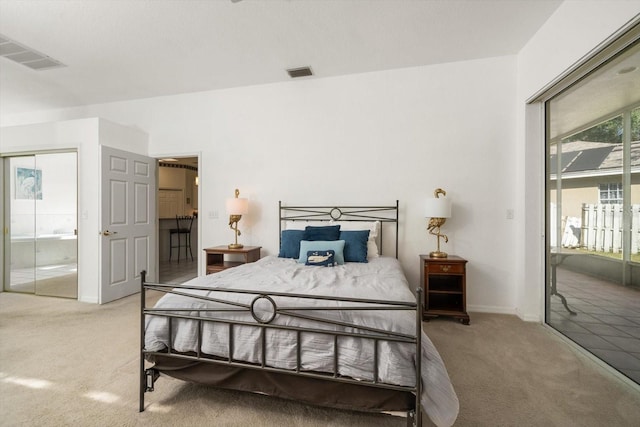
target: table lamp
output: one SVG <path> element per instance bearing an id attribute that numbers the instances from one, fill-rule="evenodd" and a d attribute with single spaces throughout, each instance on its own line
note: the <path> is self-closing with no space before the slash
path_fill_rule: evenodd
<path id="1" fill-rule="evenodd" d="M 445 235 L 440 233 L 440 228 L 446 221 L 446 219 L 451 217 L 451 205 L 448 199 L 438 197 L 441 195 L 445 197 L 447 192 L 438 187 L 434 192 L 434 198 L 427 200 L 426 206 L 425 217 L 430 218 L 427 228 L 430 234 L 437 236 L 437 250 L 429 253 L 429 256 L 433 258 L 447 258 L 447 253 L 440 250 L 440 237 L 444 238 L 444 242 L 448 242 L 448 237 Z"/>
<path id="2" fill-rule="evenodd" d="M 243 248 L 243 245 L 238 243 L 238 236 L 242 234 L 238 228 L 238 223 L 243 215 L 248 213 L 248 199 L 244 198 L 239 198 L 240 191 L 236 188 L 235 193 L 235 197 L 227 199 L 226 204 L 226 209 L 229 216 L 229 225 L 231 229 L 235 231 L 235 242 L 228 245 L 228 249 L 238 249 Z"/>

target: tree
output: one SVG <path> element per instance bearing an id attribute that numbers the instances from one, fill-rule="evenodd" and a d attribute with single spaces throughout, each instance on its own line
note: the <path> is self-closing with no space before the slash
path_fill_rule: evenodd
<path id="1" fill-rule="evenodd" d="M 614 143 L 622 143 L 623 131 L 623 116 L 617 116 L 613 118 L 583 131 L 566 138 L 563 142 L 584 141 Z M 640 108 L 631 111 L 631 141 L 640 141 Z"/>

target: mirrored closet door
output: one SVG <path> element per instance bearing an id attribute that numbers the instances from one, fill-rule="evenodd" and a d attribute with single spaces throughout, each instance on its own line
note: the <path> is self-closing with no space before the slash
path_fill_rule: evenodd
<path id="1" fill-rule="evenodd" d="M 76 152 L 66 152 L 10 157 L 4 159 L 4 197 L 5 213 L 4 290 L 9 291 L 70 298 L 77 298 L 77 158 Z"/>

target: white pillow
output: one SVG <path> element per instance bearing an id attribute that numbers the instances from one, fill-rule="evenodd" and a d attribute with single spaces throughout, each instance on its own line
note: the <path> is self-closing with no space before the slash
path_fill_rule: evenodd
<path id="1" fill-rule="evenodd" d="M 369 230 L 369 238 L 367 244 L 367 258 L 374 258 L 379 256 L 379 253 L 377 245 L 377 241 L 380 225 L 380 221 L 331 221 L 329 225 L 340 225 L 340 230 L 343 231 Z"/>
<path id="2" fill-rule="evenodd" d="M 308 226 L 323 226 L 334 225 L 327 221 L 314 221 L 300 220 L 296 221 L 290 220 L 286 220 L 288 221 L 284 221 L 284 226 L 283 230 L 304 230 Z"/>

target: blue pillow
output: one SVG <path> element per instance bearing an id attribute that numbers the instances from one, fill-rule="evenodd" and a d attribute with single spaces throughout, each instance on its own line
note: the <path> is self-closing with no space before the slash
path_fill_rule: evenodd
<path id="1" fill-rule="evenodd" d="M 304 240 L 311 241 L 334 241 L 339 239 L 340 233 L 340 225 L 335 225 L 333 226 L 306 226 L 305 229 Z"/>
<path id="2" fill-rule="evenodd" d="M 300 256 L 298 260 L 299 263 L 306 264 L 308 251 L 324 251 L 333 250 L 335 255 L 335 262 L 339 265 L 344 264 L 344 252 L 345 240 L 323 241 L 311 241 L 301 240 L 299 250 Z"/>
<path id="3" fill-rule="evenodd" d="M 284 230 L 281 234 L 281 244 L 279 253 L 279 257 L 286 258 L 299 258 L 300 250 L 300 243 L 303 238 L 304 230 Z"/>
<path id="4" fill-rule="evenodd" d="M 340 239 L 345 241 L 344 254 L 344 258 L 346 262 L 354 262 L 367 263 L 368 237 L 369 239 L 370 230 L 358 230 L 356 231 L 341 231 L 340 235 Z"/>

